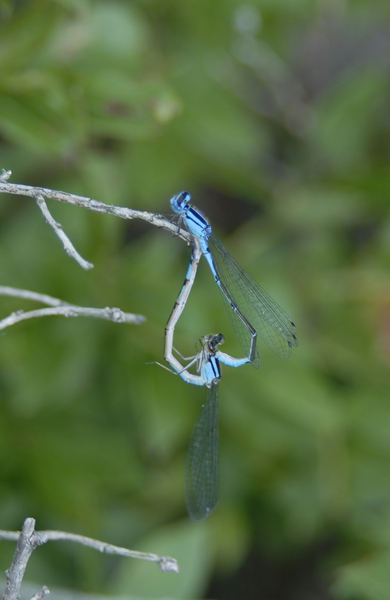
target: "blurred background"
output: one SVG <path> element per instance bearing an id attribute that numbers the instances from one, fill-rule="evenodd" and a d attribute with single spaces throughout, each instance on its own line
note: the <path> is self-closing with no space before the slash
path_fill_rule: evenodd
<path id="1" fill-rule="evenodd" d="M 291 600 L 378 600 L 390 598 L 390 3 L 364 0 L 183 0 L 1 0 L 0 5 L 0 167 L 14 172 L 9 182 L 53 188 L 136 209 L 170 214 L 169 198 L 185 188 L 211 221 L 217 234 L 245 269 L 278 301 L 296 323 L 300 345 L 285 362 L 260 342 L 261 368 L 225 369 L 220 386 L 220 504 L 212 516 L 197 526 L 187 518 L 184 500 L 184 465 L 190 433 L 206 394 L 148 361 L 162 361 L 164 328 L 186 272 L 191 249 L 181 240 L 139 221 L 127 222 L 49 200 L 49 208 L 93 270 L 85 272 L 67 256 L 31 198 L 0 196 L 0 260 L 2 284 L 45 293 L 85 307 L 113 306 L 146 316 L 145 325 L 122 325 L 90 319 L 49 318 L 24 322 L 2 332 L 0 343 L 0 528 L 19 530 L 25 517 L 35 517 L 38 529 L 61 529 L 135 549 L 175 556 L 181 568 L 180 575 L 160 573 L 156 565 L 102 555 L 63 541 L 35 550 L 26 577 L 38 585 L 61 586 L 85 592 L 143 598 L 193 598 Z M 188 304 L 175 332 L 175 346 L 185 355 L 192 355 L 199 336 L 222 331 L 227 339 L 223 351 L 241 356 L 219 293 L 204 259 Z M 0 298 L 0 315 L 39 307 L 20 299 Z M 9 567 L 15 545 L 0 543 L 1 571 Z"/>

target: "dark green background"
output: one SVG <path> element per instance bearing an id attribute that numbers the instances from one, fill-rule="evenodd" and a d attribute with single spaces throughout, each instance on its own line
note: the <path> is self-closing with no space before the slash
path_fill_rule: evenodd
<path id="1" fill-rule="evenodd" d="M 113 306 L 147 316 L 144 326 L 121 325 L 90 319 L 49 318 L 22 323 L 1 333 L 0 346 L 0 528 L 19 530 L 25 516 L 37 518 L 37 529 L 63 529 L 132 548 L 175 556 L 181 567 L 180 575 L 160 573 L 156 565 L 110 557 L 61 541 L 35 551 L 26 576 L 40 585 L 73 587 L 83 591 L 155 598 L 228 598 L 380 600 L 390 598 L 390 163 L 390 6 L 389 2 L 289 0 L 180 0 L 96 1 L 81 0 L 1 1 L 0 10 L 0 167 L 13 170 L 11 182 L 47 187 L 89 196 L 107 203 L 169 214 L 169 197 L 186 188 L 237 259 L 285 309 L 297 324 L 300 345 L 285 362 L 261 344 L 262 362 L 259 372 L 247 366 L 235 371 L 226 367 L 220 387 L 221 487 L 219 508 L 201 525 L 193 525 L 186 516 L 183 489 L 186 446 L 205 393 L 148 362 L 162 359 L 164 327 L 186 271 L 190 250 L 182 241 L 141 221 L 128 222 L 50 201 L 52 213 L 94 269 L 86 273 L 66 255 L 32 199 L 2 195 L 0 205 L 1 284 L 42 292 L 82 306 Z M 176 330 L 175 345 L 188 356 L 200 336 L 221 330 L 226 336 L 225 352 L 239 354 L 224 306 L 206 264 L 202 264 L 189 302 Z M 1 315 L 38 307 L 29 302 L 1 297 Z M 0 570 L 7 569 L 14 549 L 8 541 L 0 544 Z"/>

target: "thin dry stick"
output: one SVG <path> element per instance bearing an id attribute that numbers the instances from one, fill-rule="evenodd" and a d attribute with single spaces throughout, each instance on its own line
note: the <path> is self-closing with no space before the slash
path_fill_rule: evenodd
<path id="1" fill-rule="evenodd" d="M 34 538 L 34 533 L 35 519 L 26 519 L 23 525 L 22 531 L 18 535 L 18 540 L 13 560 L 11 566 L 6 572 L 7 586 L 3 598 L 5 600 L 18 600 L 20 596 L 20 588 L 28 561 L 33 551 L 39 544 Z"/>
<path id="2" fill-rule="evenodd" d="M 30 300 L 38 301 L 53 307 L 60 306 L 70 306 L 66 302 L 48 295 L 34 292 L 27 290 L 20 289 L 7 286 L 0 286 L 0 294 L 3 295 L 22 298 Z"/>
<path id="3" fill-rule="evenodd" d="M 0 175 L 0 193 L 6 193 L 34 198 L 43 215 L 45 220 L 52 228 L 63 244 L 66 253 L 76 261 L 82 268 L 87 269 L 93 268 L 93 264 L 83 259 L 76 250 L 61 226 L 52 216 L 44 199 L 49 198 L 78 206 L 103 214 L 109 214 L 126 219 L 142 219 L 157 227 L 166 229 L 188 242 L 192 241 L 189 233 L 174 224 L 160 215 L 143 211 L 138 211 L 123 207 L 108 205 L 93 199 L 44 188 L 39 188 L 30 186 L 10 184 L 8 180 L 12 173 L 3 169 Z M 84 308 L 69 304 L 56 299 L 54 304 L 43 299 L 51 297 L 21 290 L 17 293 L 7 294 L 39 300 L 57 309 L 43 309 L 26 313 L 20 311 L 13 313 L 8 317 L 0 322 L 0 330 L 26 319 L 52 315 L 76 316 L 80 315 L 91 316 L 121 322 L 140 324 L 146 319 L 140 315 L 132 315 L 115 308 L 96 309 Z M 3 286 L 1 293 L 6 294 L 6 290 L 12 290 Z"/>
<path id="4" fill-rule="evenodd" d="M 7 183 L 12 171 L 3 170 L 0 179 L 0 193 L 7 193 L 35 198 L 47 223 L 51 226 L 63 243 L 66 252 L 71 256 L 84 268 L 90 268 L 94 265 L 84 260 L 77 252 L 67 236 L 63 232 L 61 225 L 54 220 L 47 207 L 45 199 L 48 198 L 82 207 L 97 213 L 112 215 L 129 220 L 137 218 L 144 220 L 157 227 L 165 229 L 190 242 L 190 235 L 160 215 L 143 211 L 137 211 L 127 208 L 108 205 L 93 199 L 48 189 Z M 0 531 L 0 539 L 18 541 L 13 563 L 7 573 L 7 589 L 4 595 L 4 600 L 18 600 L 21 583 L 29 557 L 36 546 L 43 544 L 50 540 L 64 540 L 73 541 L 93 548 L 101 552 L 137 558 L 157 562 L 163 572 L 179 571 L 177 561 L 173 558 L 138 552 L 118 547 L 82 536 L 55 531 L 34 532 L 35 519 L 26 519 L 21 533 L 5 531 Z M 68 316 L 76 316 L 80 314 L 113 320 L 117 322 L 143 322 L 144 318 L 140 315 L 129 315 L 117 309 L 90 309 L 75 306 L 43 294 L 2 286 L 0 290 L 0 294 L 25 298 L 40 301 L 53 308 L 27 312 L 18 311 L 0 322 L 4 328 L 21 320 L 44 315 L 61 314 Z M 42 598 L 50 592 L 44 585 L 41 590 L 34 595 L 33 600 Z"/>
<path id="5" fill-rule="evenodd" d="M 25 524 L 33 522 L 33 526 L 32 530 L 34 534 L 34 539 L 37 545 L 42 545 L 49 541 L 55 541 L 62 540 L 75 542 L 94 549 L 102 553 L 117 555 L 141 559 L 158 563 L 161 570 L 165 572 L 173 571 L 179 573 L 179 568 L 176 559 L 151 553 L 146 553 L 135 551 L 120 547 L 87 537 L 81 535 L 52 530 L 34 531 L 35 524 L 35 520 L 31 518 L 26 518 Z M 19 541 L 21 533 L 12 531 L 0 530 L 0 540 Z"/>
<path id="6" fill-rule="evenodd" d="M 106 320 L 110 320 L 117 323 L 123 323 L 140 324 L 146 321 L 145 316 L 129 313 L 125 313 L 118 308 L 113 308 L 107 307 L 103 309 L 81 307 L 73 305 L 47 295 L 5 286 L 0 286 L 0 295 L 5 295 L 38 301 L 49 305 L 53 308 L 45 308 L 27 312 L 21 310 L 13 313 L 7 317 L 0 321 L 0 331 L 17 323 L 27 319 L 36 318 L 47 316 L 61 315 L 67 317 L 87 316 Z"/>
<path id="7" fill-rule="evenodd" d="M 51 189 L 8 183 L 8 180 L 11 175 L 11 171 L 5 171 L 4 168 L 0 178 L 0 193 L 6 193 L 34 198 L 41 197 L 44 199 L 52 199 L 84 208 L 100 214 L 110 214 L 127 220 L 138 219 L 146 221 L 152 225 L 166 230 L 177 235 L 187 242 L 191 241 L 190 234 L 162 216 L 157 214 L 144 211 L 139 211 L 128 208 L 111 205 L 107 205 L 102 202 L 89 198 Z"/>
<path id="8" fill-rule="evenodd" d="M 37 204 L 40 209 L 45 220 L 53 229 L 56 234 L 62 242 L 65 251 L 70 257 L 74 258 L 83 269 L 87 270 L 92 269 L 94 265 L 82 258 L 80 254 L 76 250 L 71 242 L 68 237 L 63 230 L 61 224 L 55 221 L 55 220 L 52 216 L 42 195 L 38 194 L 36 197 Z"/>
<path id="9" fill-rule="evenodd" d="M 44 586 L 35 594 L 34 594 L 30 600 L 40 600 L 46 596 L 50 594 L 50 589 L 45 586 Z"/>
<path id="10" fill-rule="evenodd" d="M 167 556 L 160 556 L 156 554 L 130 550 L 126 548 L 119 547 L 97 540 L 83 536 L 59 531 L 55 531 L 45 530 L 37 533 L 42 544 L 51 541 L 65 540 L 75 542 L 94 549 L 106 554 L 117 555 L 140 559 L 158 563 L 159 568 L 164 572 L 179 572 L 179 568 L 176 560 Z"/>
<path id="11" fill-rule="evenodd" d="M 0 540 L 17 541 L 17 545 L 12 564 L 10 568 L 6 571 L 7 585 L 3 600 L 19 600 L 20 588 L 28 561 L 34 549 L 50 541 L 64 540 L 79 543 L 104 553 L 141 559 L 149 561 L 156 562 L 163 572 L 179 572 L 178 564 L 176 560 L 167 556 L 161 556 L 154 554 L 135 551 L 109 544 L 83 536 L 59 531 L 35 531 L 35 520 L 32 518 L 26 518 L 21 532 L 3 531 L 0 530 Z M 31 600 L 37 600 L 46 596 L 49 592 L 47 587 L 43 586 L 40 591 L 35 594 Z"/>

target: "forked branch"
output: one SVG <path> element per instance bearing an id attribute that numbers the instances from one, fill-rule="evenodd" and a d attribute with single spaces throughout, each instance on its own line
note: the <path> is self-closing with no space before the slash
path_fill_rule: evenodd
<path id="1" fill-rule="evenodd" d="M 170 232 L 177 235 L 187 242 L 191 242 L 190 234 L 163 216 L 155 213 L 134 210 L 129 208 L 112 205 L 107 205 L 102 202 L 90 198 L 51 189 L 17 184 L 7 183 L 12 172 L 3 170 L 0 176 L 0 193 L 6 193 L 34 198 L 37 202 L 42 212 L 47 223 L 53 228 L 55 232 L 61 239 L 67 252 L 80 264 L 80 262 L 72 250 L 73 246 L 69 241 L 67 237 L 63 235 L 62 227 L 52 217 L 47 209 L 46 200 L 51 199 L 81 207 L 96 213 L 113 215 L 126 220 L 139 219 L 143 220 L 156 227 L 165 229 Z M 82 268 L 91 268 L 91 266 L 85 266 Z M 86 265 L 92 265 L 86 261 Z"/>
<path id="2" fill-rule="evenodd" d="M 102 214 L 110 214 L 125 219 L 141 219 L 156 227 L 163 228 L 189 242 L 190 238 L 188 233 L 162 216 L 158 214 L 105 204 L 94 199 L 45 188 L 7 183 L 12 173 L 3 169 L 0 175 L 0 193 L 6 193 L 34 198 L 45 220 L 54 231 L 61 241 L 66 253 L 76 261 L 82 268 L 87 270 L 93 268 L 93 264 L 84 259 L 77 251 L 63 229 L 62 225 L 53 218 L 47 206 L 46 199 L 52 199 L 84 208 Z M 144 316 L 125 313 L 117 308 L 107 308 L 101 309 L 81 307 L 53 298 L 44 294 L 39 294 L 30 291 L 0 286 L 0 295 L 7 295 L 31 299 L 45 303 L 52 307 L 27 312 L 19 311 L 13 313 L 0 322 L 0 330 L 27 319 L 53 315 L 61 315 L 69 317 L 73 317 L 81 315 L 111 320 L 115 322 L 139 324 L 145 321 Z"/>
<path id="3" fill-rule="evenodd" d="M 142 324 L 146 320 L 144 316 L 130 313 L 125 313 L 118 308 L 111 308 L 107 307 L 102 309 L 83 307 L 73 305 L 56 298 L 47 295 L 25 290 L 4 286 L 0 286 L 0 296 L 4 295 L 23 298 L 41 302 L 50 306 L 52 308 L 44 308 L 26 312 L 21 310 L 12 313 L 7 317 L 0 321 L 0 331 L 17 323 L 27 319 L 36 318 L 47 316 L 56 316 L 61 315 L 67 317 L 85 316 L 109 320 L 118 323 Z"/>
<path id="4" fill-rule="evenodd" d="M 155 562 L 163 572 L 179 572 L 179 568 L 177 562 L 174 558 L 154 554 L 135 551 L 120 547 L 79 535 L 58 531 L 46 530 L 48 531 L 35 531 L 35 520 L 32 518 L 27 518 L 24 523 L 21 532 L 3 531 L 0 530 L 0 540 L 17 541 L 17 545 L 11 566 L 6 572 L 7 584 L 3 599 L 6 600 L 18 600 L 20 596 L 20 588 L 27 565 L 29 559 L 34 549 L 50 541 L 55 541 L 62 540 L 75 542 L 94 549 L 100 552 L 113 555 L 117 555 L 140 559 Z M 33 597 L 31 600 L 37 600 L 49 594 L 48 588 L 44 585 Z"/>

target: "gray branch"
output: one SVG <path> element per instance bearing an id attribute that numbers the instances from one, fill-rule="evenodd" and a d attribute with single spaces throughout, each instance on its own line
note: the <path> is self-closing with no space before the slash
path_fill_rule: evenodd
<path id="1" fill-rule="evenodd" d="M 105 543 L 98 540 L 75 534 L 58 531 L 46 530 L 48 531 L 35 531 L 35 520 L 32 518 L 26 518 L 21 532 L 0 531 L 0 540 L 17 541 L 16 549 L 11 567 L 6 572 L 7 584 L 3 600 L 19 600 L 21 585 L 28 561 L 34 549 L 50 541 L 57 541 L 62 540 L 75 542 L 107 554 L 123 556 L 155 562 L 163 572 L 179 572 L 179 567 L 177 561 L 173 558 L 150 553 L 146 553 L 135 551 Z M 30 600 L 39 600 L 50 593 L 48 588 L 44 585 Z"/>
<path id="2" fill-rule="evenodd" d="M 144 211 L 139 211 L 128 208 L 111 205 L 107 205 L 102 202 L 89 198 L 51 189 L 7 183 L 12 173 L 3 169 L 0 175 L 0 193 L 6 193 L 34 198 L 43 215 L 45 220 L 52 228 L 63 244 L 66 253 L 74 259 L 84 269 L 92 269 L 94 265 L 81 257 L 59 223 L 53 218 L 46 204 L 46 199 L 52 199 L 84 208 L 97 213 L 113 215 L 127 220 L 138 219 L 144 220 L 152 225 L 166 230 L 180 237 L 188 243 L 191 242 L 190 234 L 161 215 Z M 0 294 L 6 294 L 38 300 L 50 305 L 57 310 L 43 309 L 26 313 L 19 311 L 13 313 L 0 322 L 0 330 L 26 319 L 52 315 L 76 316 L 81 315 L 111 320 L 115 322 L 142 323 L 146 319 L 140 315 L 132 315 L 115 308 L 96 309 L 84 308 L 69 304 L 42 294 L 20 290 L 18 294 L 5 291 L 13 288 L 1 287 Z"/>
<path id="3" fill-rule="evenodd" d="M 59 315 L 70 317 L 84 316 L 110 320 L 117 323 L 123 323 L 140 324 L 146 321 L 145 316 L 129 313 L 125 313 L 118 308 L 111 308 L 107 307 L 102 309 L 82 307 L 70 304 L 47 295 L 5 286 L 0 286 L 0 295 L 4 295 L 39 301 L 52 307 L 25 312 L 21 310 L 13 313 L 0 321 L 0 331 L 17 323 L 27 319 Z"/>
<path id="4" fill-rule="evenodd" d="M 35 539 L 34 533 L 35 519 L 27 518 L 24 523 L 22 530 L 19 535 L 14 557 L 11 566 L 6 572 L 7 586 L 3 598 L 5 600 L 18 600 L 20 596 L 20 588 L 28 561 L 33 551 L 39 543 Z"/>
<path id="5" fill-rule="evenodd" d="M 179 568 L 176 560 L 170 557 L 130 550 L 126 548 L 120 547 L 87 537 L 75 534 L 58 531 L 45 530 L 47 531 L 36 532 L 41 544 L 51 541 L 65 540 L 74 542 L 94 549 L 102 553 L 113 555 L 118 555 L 145 560 L 157 563 L 160 569 L 164 572 L 179 572 Z M 1 538 L 1 530 L 0 532 L 0 540 Z"/>
<path id="6" fill-rule="evenodd" d="M 18 600 L 20 593 L 20 587 L 29 558 L 36 547 L 49 541 L 66 540 L 79 543 L 105 553 L 131 557 L 156 562 L 163 572 L 180 572 L 176 559 L 153 554 L 133 551 L 79 535 L 55 531 L 35 532 L 35 519 L 28 518 L 25 522 L 21 532 L 0 531 L 0 540 L 18 541 L 12 565 L 6 572 L 7 586 L 3 600 Z M 45 202 L 48 198 L 82 207 L 97 213 L 113 215 L 127 220 L 140 219 L 177 235 L 187 242 L 191 241 L 190 235 L 185 231 L 162 216 L 144 211 L 138 211 L 123 207 L 108 205 L 93 199 L 48 189 L 7 183 L 12 171 L 4 171 L 0 175 L 0 192 L 30 197 L 35 199 L 46 221 L 62 241 L 65 251 L 85 269 L 92 268 L 92 264 L 86 261 L 79 255 L 59 224 L 52 217 Z M 115 308 L 96 309 L 79 307 L 44 294 L 4 286 L 0 286 L 0 294 L 42 302 L 51 307 L 27 312 L 19 311 L 0 321 L 0 330 L 25 319 L 50 315 L 76 316 L 81 315 L 107 319 L 115 322 L 142 323 L 146 319 L 141 315 L 132 315 Z M 30 600 L 39 600 L 50 592 L 44 585 Z"/>
<path id="7" fill-rule="evenodd" d="M 94 265 L 82 258 L 80 254 L 76 250 L 71 242 L 68 237 L 63 230 L 61 224 L 55 221 L 55 220 L 52 216 L 42 195 L 38 194 L 36 197 L 37 204 L 40 209 L 45 220 L 53 229 L 56 234 L 62 242 L 65 252 L 77 262 L 83 269 L 87 270 L 92 269 Z"/>
<path id="8" fill-rule="evenodd" d="M 46 596 L 50 594 L 50 590 L 45 586 L 44 586 L 35 594 L 34 594 L 30 600 L 40 600 Z"/>
<path id="9" fill-rule="evenodd" d="M 187 242 L 191 242 L 190 234 L 173 223 L 161 215 L 144 211 L 138 211 L 125 207 L 121 207 L 113 205 L 107 205 L 97 200 L 60 191 L 53 190 L 45 188 L 16 184 L 7 183 L 12 171 L 5 171 L 3 168 L 3 172 L 0 176 L 0 193 L 6 193 L 28 197 L 36 199 L 39 198 L 42 206 L 42 200 L 51 199 L 81 207 L 102 214 L 110 214 L 126 220 L 139 219 L 143 220 L 158 228 L 162 228 L 172 233 L 177 235 Z M 56 234 L 59 235 L 58 230 L 62 227 L 56 223 L 57 227 Z M 53 226 L 45 217 L 48 223 Z"/>

